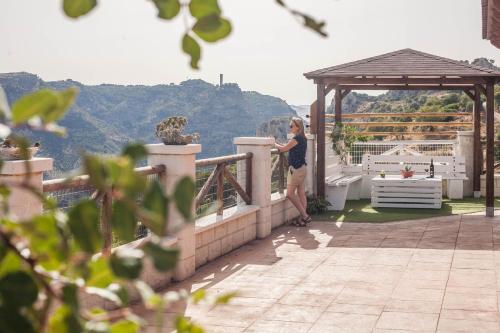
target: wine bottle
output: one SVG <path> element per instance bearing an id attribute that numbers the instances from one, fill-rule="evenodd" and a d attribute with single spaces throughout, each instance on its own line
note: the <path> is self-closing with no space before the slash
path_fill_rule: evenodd
<path id="1" fill-rule="evenodd" d="M 430 168 L 429 167 L 430 176 L 428 177 L 433 178 L 434 178 L 434 167 L 433 160 L 431 157 Z"/>

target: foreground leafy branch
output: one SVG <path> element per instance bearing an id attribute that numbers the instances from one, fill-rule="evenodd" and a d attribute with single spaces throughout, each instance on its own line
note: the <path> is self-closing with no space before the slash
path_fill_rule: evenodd
<path id="1" fill-rule="evenodd" d="M 0 332 L 100 333 L 125 333 L 138 332 L 143 323 L 130 306 L 132 292 L 137 292 L 147 308 L 157 313 L 159 333 L 162 329 L 163 311 L 173 301 L 193 299 L 195 303 L 208 298 L 200 291 L 192 296 L 185 291 L 162 294 L 156 293 L 141 279 L 146 259 L 150 260 L 158 272 L 170 272 L 176 267 L 179 251 L 162 245 L 162 238 L 168 235 L 168 209 L 177 209 L 187 223 L 193 223 L 192 204 L 195 193 L 194 181 L 188 177 L 181 179 L 170 196 L 166 195 L 158 181 L 148 181 L 146 177 L 133 171 L 137 162 L 148 154 L 142 145 L 133 144 L 124 148 L 120 156 L 105 158 L 84 154 L 84 172 L 89 175 L 89 184 L 97 190 L 93 197 L 81 199 L 66 212 L 59 210 L 54 202 L 46 198 L 26 180 L 17 184 L 5 182 L 0 185 L 2 207 L 0 223 Z M 8 130 L 29 125 L 39 130 L 48 131 L 59 129 L 57 122 L 64 114 L 76 97 L 76 90 L 71 89 L 61 92 L 45 90 L 23 97 L 13 104 L 11 113 L 4 100 L 0 100 L 0 113 Z M 44 213 L 24 220 L 13 219 L 9 215 L 7 201 L 11 191 L 15 187 L 31 192 L 46 204 Z M 127 242 L 134 241 L 139 222 L 147 227 L 151 233 L 139 249 L 122 247 L 112 250 L 108 240 L 105 236 L 107 227 L 119 241 Z M 111 312 L 101 308 L 88 309 L 82 301 L 87 295 L 113 303 L 116 309 Z M 180 316 L 176 322 L 178 332 L 203 332 L 202 328 Z M 102 215 L 98 202 L 99 198 L 108 202 L 112 208 Z M 223 295 L 212 300 L 213 304 L 227 302 L 233 295 Z M 27 139 L 16 137 L 22 144 L 20 149 L 28 149 Z M 4 96 L 0 88 L 0 97 Z"/>
<path id="2" fill-rule="evenodd" d="M 200 45 L 201 41 L 209 43 L 213 43 L 219 41 L 228 37 L 232 30 L 232 25 L 230 21 L 222 15 L 222 10 L 217 0 L 151 0 L 157 10 L 157 15 L 160 19 L 167 20 L 172 20 L 180 15 L 184 16 L 185 31 L 181 39 L 181 45 L 182 51 L 190 57 L 190 66 L 194 69 L 199 69 L 199 62 L 201 58 L 202 49 Z M 291 8 L 285 4 L 284 0 L 274 0 L 277 4 L 285 9 L 295 17 L 299 19 L 305 27 L 312 30 L 325 38 L 327 34 L 324 29 L 325 25 L 325 21 L 319 21 L 304 12 Z M 75 19 L 86 15 L 96 8 L 98 4 L 97 0 L 63 0 L 63 9 L 67 16 Z"/>

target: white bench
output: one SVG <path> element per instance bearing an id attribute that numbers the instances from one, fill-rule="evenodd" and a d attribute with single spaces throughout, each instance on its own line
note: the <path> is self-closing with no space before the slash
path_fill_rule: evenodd
<path id="1" fill-rule="evenodd" d="M 325 179 L 326 185 L 326 200 L 332 205 L 328 206 L 328 210 L 344 210 L 346 200 L 360 200 L 361 186 L 362 175 L 333 175 Z"/>
<path id="2" fill-rule="evenodd" d="M 371 180 L 378 175 L 383 170 L 388 175 L 399 175 L 405 165 L 409 165 L 416 175 L 425 175 L 429 173 L 424 170 L 429 168 L 431 158 L 433 159 L 435 175 L 440 175 L 447 186 L 447 197 L 451 199 L 463 199 L 463 182 L 467 180 L 465 168 L 465 158 L 461 156 L 423 156 L 401 155 L 371 155 L 367 154 L 363 156 L 362 162 L 363 182 L 362 186 L 363 190 L 362 197 L 366 195 L 366 188 L 371 193 Z"/>
<path id="3" fill-rule="evenodd" d="M 351 166 L 341 165 L 338 157 L 328 146 L 326 157 L 325 184 L 326 200 L 332 205 L 328 206 L 329 210 L 344 210 L 346 200 L 359 200 L 361 192 L 361 182 L 362 178 L 361 173 L 361 168 L 356 166 Z"/>

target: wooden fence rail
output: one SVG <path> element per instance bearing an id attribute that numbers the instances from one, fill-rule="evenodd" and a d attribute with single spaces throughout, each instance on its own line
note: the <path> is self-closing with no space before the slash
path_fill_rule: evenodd
<path id="1" fill-rule="evenodd" d="M 101 212 L 100 223 L 104 241 L 101 253 L 106 256 L 110 255 L 113 244 L 113 238 L 111 224 L 111 219 L 113 199 L 111 191 L 103 192 L 99 190 L 96 190 L 91 194 L 90 199 L 101 203 Z M 88 175 L 82 175 L 66 179 L 63 178 L 43 181 L 43 192 L 46 193 L 69 190 L 85 187 L 90 187 Z M 160 178 L 165 177 L 166 169 L 165 165 L 158 165 L 156 166 L 150 166 L 135 168 L 136 173 L 144 176 L 153 175 L 158 175 Z"/>
<path id="2" fill-rule="evenodd" d="M 238 154 L 220 157 L 197 160 L 195 163 L 196 167 L 200 167 L 215 166 L 215 167 L 201 188 L 196 197 L 195 201 L 197 209 L 201 207 L 212 186 L 216 185 L 216 193 L 217 215 L 222 215 L 223 211 L 224 179 L 229 183 L 245 202 L 247 204 L 251 204 L 252 198 L 252 160 L 253 154 L 249 152 L 248 153 Z M 227 164 L 245 160 L 245 191 L 231 172 L 227 168 Z"/>
<path id="3" fill-rule="evenodd" d="M 288 162 L 285 153 L 281 153 L 276 149 L 272 149 L 271 152 L 272 155 L 278 155 L 278 156 L 275 160 L 272 165 L 271 173 L 272 177 L 276 174 L 276 171 L 278 174 L 278 189 L 279 193 L 283 194 L 284 193 L 285 183 L 285 172 L 288 168 Z"/>

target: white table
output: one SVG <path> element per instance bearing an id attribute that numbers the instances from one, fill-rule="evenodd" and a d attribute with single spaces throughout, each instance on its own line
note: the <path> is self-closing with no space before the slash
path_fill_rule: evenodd
<path id="1" fill-rule="evenodd" d="M 440 209 L 442 202 L 442 179 L 440 175 L 433 178 L 427 178 L 419 175 L 408 178 L 402 178 L 402 176 L 390 175 L 386 175 L 385 179 L 378 176 L 372 179 L 371 206 L 376 207 L 417 208 L 429 208 Z"/>

